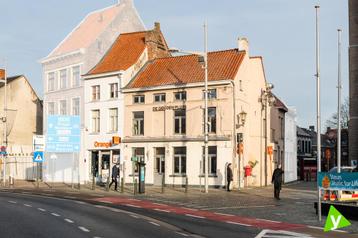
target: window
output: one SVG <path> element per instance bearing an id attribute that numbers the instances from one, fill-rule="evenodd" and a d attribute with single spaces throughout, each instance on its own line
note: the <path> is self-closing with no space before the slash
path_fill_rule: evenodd
<path id="1" fill-rule="evenodd" d="M 110 85 L 110 97 L 111 99 L 116 98 L 118 98 L 118 83 L 113 83 L 111 84 Z"/>
<path id="2" fill-rule="evenodd" d="M 135 95 L 133 98 L 133 100 L 134 104 L 145 103 L 145 96 L 143 95 Z"/>
<path id="3" fill-rule="evenodd" d="M 73 87 L 77 87 L 80 86 L 80 66 L 74 66 L 76 67 L 72 67 L 72 85 Z"/>
<path id="4" fill-rule="evenodd" d="M 133 157 L 137 157 L 137 161 L 144 161 L 144 155 L 145 149 L 143 148 L 133 148 Z M 132 163 L 132 167 L 133 165 L 134 167 L 133 169 L 135 173 L 138 173 L 139 172 L 139 168 L 138 163 Z"/>
<path id="5" fill-rule="evenodd" d="M 186 147 L 174 147 L 174 174 L 183 175 L 187 174 L 186 173 Z"/>
<path id="6" fill-rule="evenodd" d="M 110 132 L 114 132 L 118 131 L 118 109 L 116 108 L 111 108 L 113 109 L 109 109 L 109 130 Z"/>
<path id="7" fill-rule="evenodd" d="M 285 131 L 284 128 L 285 130 L 284 125 L 284 118 L 282 117 L 280 117 L 280 138 L 283 139 L 284 139 L 284 133 Z"/>
<path id="8" fill-rule="evenodd" d="M 144 135 L 144 112 L 142 111 L 140 112 L 133 112 L 133 135 Z"/>
<path id="9" fill-rule="evenodd" d="M 275 129 L 271 128 L 271 142 L 273 142 L 274 144 L 275 140 Z"/>
<path id="10" fill-rule="evenodd" d="M 65 89 L 67 86 L 67 69 L 62 69 L 64 70 L 60 70 L 60 89 Z"/>
<path id="11" fill-rule="evenodd" d="M 61 100 L 60 103 L 60 115 L 67 115 L 67 104 L 66 100 Z"/>
<path id="12" fill-rule="evenodd" d="M 164 93 L 160 94 L 154 94 L 154 102 L 165 102 L 166 100 L 166 94 Z"/>
<path id="13" fill-rule="evenodd" d="M 178 109 L 180 110 L 175 110 L 174 113 L 175 134 L 185 134 L 186 132 L 186 110 L 184 109 Z"/>
<path id="14" fill-rule="evenodd" d="M 155 148 L 155 170 L 158 174 L 162 174 L 165 173 L 165 148 L 163 147 L 158 147 L 160 148 Z"/>
<path id="15" fill-rule="evenodd" d="M 52 72 L 48 74 L 48 91 L 51 92 L 49 91 L 54 91 L 55 89 L 55 72 Z"/>
<path id="16" fill-rule="evenodd" d="M 92 110 L 92 132 L 95 133 L 99 133 L 100 131 L 100 111 L 98 110 Z"/>
<path id="17" fill-rule="evenodd" d="M 48 115 L 55 115 L 55 103 L 53 102 L 49 102 L 48 105 Z"/>
<path id="18" fill-rule="evenodd" d="M 214 175 L 216 175 L 217 171 L 217 147 L 215 146 L 209 146 L 208 149 L 208 154 L 209 174 Z M 203 152 L 202 173 L 205 174 L 205 147 L 203 147 Z"/>
<path id="19" fill-rule="evenodd" d="M 80 115 L 80 99 L 78 98 L 73 98 L 72 101 L 72 115 Z"/>
<path id="20" fill-rule="evenodd" d="M 208 110 L 208 132 L 211 133 L 216 133 L 216 108 L 214 107 L 209 107 Z"/>
<path id="21" fill-rule="evenodd" d="M 217 90 L 215 89 L 208 89 L 208 97 L 209 101 L 211 99 L 216 99 L 217 97 Z M 203 91 L 203 97 L 205 100 L 205 91 Z"/>
<path id="22" fill-rule="evenodd" d="M 175 100 L 184 101 L 186 100 L 186 92 L 184 91 L 180 92 L 175 92 L 174 94 Z"/>
<path id="23" fill-rule="evenodd" d="M 100 86 L 98 85 L 94 86 L 92 86 L 92 101 L 100 100 Z"/>

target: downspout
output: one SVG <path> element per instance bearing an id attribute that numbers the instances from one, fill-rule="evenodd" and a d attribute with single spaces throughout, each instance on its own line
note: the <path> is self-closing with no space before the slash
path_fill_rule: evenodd
<path id="1" fill-rule="evenodd" d="M 236 138 L 236 101 L 236 91 L 235 82 L 236 81 L 232 80 L 229 82 L 232 84 L 233 92 L 233 126 L 232 135 L 233 151 L 232 149 L 233 157 L 233 164 L 236 164 L 234 163 L 236 160 L 236 147 L 237 143 Z M 238 176 L 238 188 L 240 191 L 241 185 L 241 181 L 240 163 L 240 159 L 238 162 L 238 172 L 237 170 Z"/>

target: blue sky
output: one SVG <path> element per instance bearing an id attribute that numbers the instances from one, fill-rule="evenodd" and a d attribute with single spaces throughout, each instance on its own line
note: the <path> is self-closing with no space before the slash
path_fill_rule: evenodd
<path id="1" fill-rule="evenodd" d="M 342 74 L 344 98 L 348 96 L 348 0 L 326 0 L 322 1 L 306 0 L 176 0 L 134 0 L 137 9 L 148 29 L 152 28 L 154 20 L 161 22 L 162 30 L 170 46 L 188 50 L 203 50 L 203 37 L 202 28 L 203 22 L 207 19 L 209 32 L 209 50 L 217 50 L 237 47 L 237 38 L 246 36 L 250 43 L 250 55 L 263 55 L 267 80 L 275 85 L 275 92 L 287 105 L 296 107 L 298 114 L 298 123 L 304 127 L 315 123 L 315 12 L 314 5 L 321 4 L 321 43 L 322 119 L 323 123 L 336 110 L 337 60 L 337 27 L 343 28 L 343 65 Z M 41 69 L 38 60 L 44 57 L 91 11 L 114 4 L 117 0 L 36 0 L 32 1 L 24 0 L 0 0 L 0 27 L 1 31 L 0 40 L 0 65 L 5 58 L 10 75 L 25 74 L 41 98 L 43 94 L 42 86 Z"/>

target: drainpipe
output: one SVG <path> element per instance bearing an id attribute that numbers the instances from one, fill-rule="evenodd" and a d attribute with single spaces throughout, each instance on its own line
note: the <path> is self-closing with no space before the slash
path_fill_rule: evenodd
<path id="1" fill-rule="evenodd" d="M 237 145 L 236 138 L 236 92 L 235 88 L 236 89 L 234 80 L 231 80 L 230 83 L 232 84 L 233 92 L 233 130 L 232 134 L 233 152 L 233 157 L 234 163 L 236 160 L 236 143 Z M 241 179 L 240 161 L 238 161 L 238 188 L 240 191 L 241 185 L 240 179 Z"/>

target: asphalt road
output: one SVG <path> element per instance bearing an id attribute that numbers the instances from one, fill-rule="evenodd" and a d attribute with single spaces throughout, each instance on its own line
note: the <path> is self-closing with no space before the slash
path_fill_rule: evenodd
<path id="1" fill-rule="evenodd" d="M 0 237 L 3 238 L 33 238 L 49 237 L 53 238 L 74 237 L 78 238 L 85 237 L 100 237 L 105 238 L 116 237 L 135 238 L 139 237 L 148 238 L 153 237 L 158 238 L 163 237 L 219 237 L 224 236 L 225 238 L 236 237 L 255 237 L 262 231 L 256 228 L 204 220 L 198 218 L 158 212 L 147 210 L 138 211 L 135 207 L 113 207 L 96 204 L 85 203 L 80 201 L 23 194 L 0 192 Z"/>

